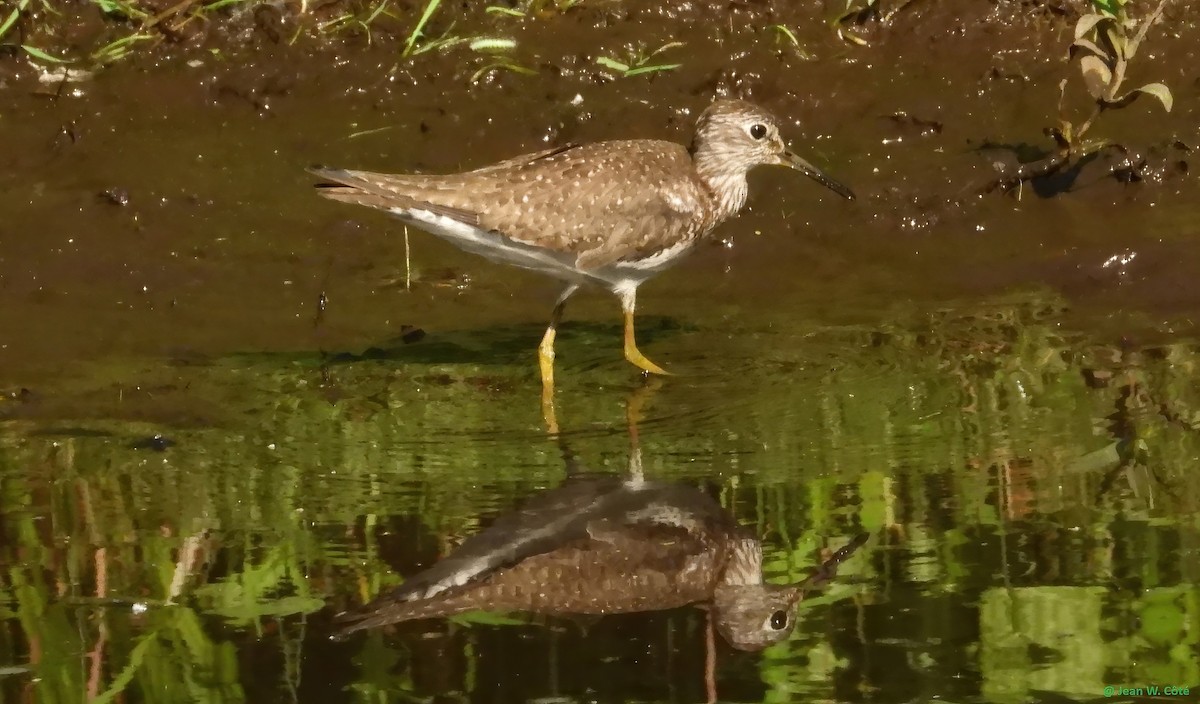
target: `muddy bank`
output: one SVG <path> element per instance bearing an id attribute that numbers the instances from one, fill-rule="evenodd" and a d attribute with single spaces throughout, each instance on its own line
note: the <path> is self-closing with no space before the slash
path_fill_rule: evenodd
<path id="1" fill-rule="evenodd" d="M 973 197 L 970 188 L 995 174 L 995 165 L 1046 149 L 1042 128 L 1055 120 L 1058 80 L 1073 70 L 1062 57 L 1078 7 L 1066 4 L 913 3 L 887 17 L 846 21 L 865 46 L 841 40 L 823 20 L 827 12 L 768 3 L 649 9 L 603 4 L 511 17 L 475 8 L 466 15 L 435 14 L 425 36 L 504 36 L 517 42 L 502 60 L 536 70 L 532 76 L 500 68 L 469 79 L 496 57 L 479 55 L 464 44 L 401 59 L 416 8 L 378 16 L 370 27 L 322 33 L 310 27 L 352 9 L 344 5 L 227 10 L 206 18 L 204 32 L 136 52 L 80 83 L 39 83 L 37 70 L 15 53 L 1 60 L 4 130 L 0 140 L 0 307 L 0 366 L 9 385 L 57 373 L 74 360 L 136 356 L 191 359 L 255 350 L 360 351 L 412 326 L 439 332 L 541 320 L 553 283 L 465 256 L 415 232 L 407 267 L 399 229 L 384 218 L 339 208 L 313 197 L 303 166 L 316 162 L 391 171 L 458 170 L 561 141 L 643 136 L 688 141 L 694 116 L 715 93 L 747 95 L 785 116 L 794 148 L 855 187 L 860 201 L 843 204 L 784 173 L 755 173 L 750 211 L 720 232 L 713 246 L 647 288 L 643 304 L 693 325 L 721 326 L 705 301 L 714 289 L 766 321 L 798 317 L 840 324 L 887 320 L 896 306 L 963 305 L 1015 290 L 1044 287 L 1062 294 L 1085 326 L 1104 322 L 1108 334 L 1192 334 L 1191 313 L 1200 295 L 1189 272 L 1194 253 L 1196 180 L 1191 173 L 1198 107 L 1193 74 L 1200 31 L 1178 7 L 1156 31 L 1134 71 L 1175 88 L 1176 105 L 1169 115 L 1147 100 L 1106 115 L 1097 130 L 1147 158 L 1143 178 L 1123 183 L 1103 163 L 1003 196 Z M 76 30 L 13 35 L 85 49 L 120 32 L 118 24 L 80 9 Z M 655 58 L 680 67 L 619 79 L 595 58 L 645 53 L 669 41 L 684 42 Z M 607 321 L 611 302 L 597 296 L 573 305 L 572 316 Z M 263 16 L 278 13 L 284 29 L 266 31 Z M 790 27 L 798 42 L 782 41 L 774 24 Z"/>

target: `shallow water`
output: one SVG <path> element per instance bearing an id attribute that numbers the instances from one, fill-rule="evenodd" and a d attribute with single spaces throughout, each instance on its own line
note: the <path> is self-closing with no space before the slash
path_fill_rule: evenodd
<path id="1" fill-rule="evenodd" d="M 217 62 L 120 65 L 57 101 L 8 85 L 0 141 L 0 593 L 0 697 L 5 701 L 702 701 L 707 697 L 703 611 L 692 609 L 577 620 L 472 615 L 330 642 L 331 616 L 426 566 L 525 498 L 564 480 L 562 449 L 542 423 L 534 351 L 558 285 L 470 257 L 413 230 L 407 268 L 402 230 L 384 217 L 317 199 L 303 167 L 314 162 L 388 170 L 454 171 L 552 143 L 639 135 L 684 140 L 713 87 L 707 58 L 654 80 L 594 81 L 584 70 L 470 87 L 439 58 L 384 81 L 396 47 L 356 48 L 353 62 L 283 50 L 242 71 Z M 755 655 L 718 645 L 714 683 L 722 701 L 1024 701 L 1097 700 L 1110 687 L 1200 684 L 1200 484 L 1200 405 L 1195 338 L 1197 185 L 1194 175 L 1132 185 L 1086 175 L 1068 194 L 945 201 L 990 171 L 978 144 L 1036 138 L 1058 69 L 1034 50 L 997 60 L 992 49 L 1012 37 L 965 33 L 916 56 L 896 37 L 810 63 L 752 50 L 736 84 L 797 122 L 785 128 L 797 150 L 860 192 L 851 204 L 790 173 L 755 173 L 750 210 L 684 264 L 640 289 L 638 326 L 642 351 L 677 375 L 644 381 L 621 358 L 618 304 L 603 292 L 572 299 L 559 339 L 557 415 L 565 443 L 591 471 L 620 474 L 629 460 L 631 407 L 647 476 L 700 484 L 765 541 L 769 581 L 794 581 L 856 532 L 873 534 L 820 597 L 807 600 L 792 639 Z M 1194 144 L 1196 92 L 1178 91 L 1175 112 L 1113 115 L 1115 134 L 1132 124 Z M 1194 65 L 1195 29 L 1183 26 L 1156 54 L 1169 79 Z M 930 135 L 888 116 L 902 110 L 946 125 Z M 549 55 L 578 40 L 585 27 L 545 40 Z M 1034 23 L 1025 37 L 1052 48 L 1057 34 Z M 654 38 L 673 18 L 642 19 L 637 31 Z M 1027 78 L 1015 82 L 988 72 L 1010 60 Z"/>
<path id="2" fill-rule="evenodd" d="M 974 326 L 970 344 L 996 344 L 986 357 L 949 336 L 956 320 L 911 337 L 840 331 L 795 338 L 749 331 L 745 335 L 775 350 L 769 363 L 755 364 L 726 343 L 722 359 L 687 358 L 699 371 L 650 389 L 615 364 L 568 371 L 560 417 L 568 444 L 592 470 L 620 473 L 628 457 L 624 404 L 644 409 L 640 435 L 647 475 L 711 486 L 728 510 L 765 537 L 769 580 L 799 579 L 823 547 L 864 529 L 877 536 L 847 564 L 825 596 L 807 604 L 794 638 L 760 656 L 720 649 L 716 679 L 722 700 L 906 700 L 925 691 L 958 701 L 1025 701 L 1036 689 L 1092 699 L 1109 683 L 1195 680 L 1196 577 L 1196 432 L 1180 416 L 1195 404 L 1194 349 L 1179 345 L 1113 365 L 1110 349 L 1087 349 L 1063 340 L 1046 322 L 1028 322 L 990 340 Z M 430 623 L 340 643 L 328 643 L 329 614 L 411 573 L 532 491 L 556 485 L 565 472 L 557 445 L 541 432 L 524 359 L 505 364 L 362 362 L 335 367 L 325 382 L 315 361 L 233 358 L 139 373 L 141 390 L 96 389 L 93 397 L 133 416 L 202 399 L 221 416 L 206 428 L 146 421 L 10 422 L 2 454 L 8 662 L 28 668 L 3 680 L 9 696 L 57 702 L 122 686 L 145 701 L 339 699 L 454 695 L 477 700 L 569 699 L 690 701 L 703 700 L 703 616 L 695 610 L 611 617 L 595 623 Z M 658 340 L 686 350 L 703 332 L 667 331 Z M 600 346 L 594 335 L 575 331 L 563 351 Z M 164 431 L 172 444 L 160 452 L 146 436 Z"/>

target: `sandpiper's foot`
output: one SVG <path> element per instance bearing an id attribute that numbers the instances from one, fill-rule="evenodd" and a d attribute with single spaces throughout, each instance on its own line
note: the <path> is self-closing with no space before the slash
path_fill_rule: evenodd
<path id="1" fill-rule="evenodd" d="M 627 360 L 647 373 L 666 376 L 671 374 L 647 358 L 633 345 L 626 345 L 625 350 L 625 356 Z"/>
<path id="2" fill-rule="evenodd" d="M 669 375 L 671 374 L 644 356 L 637 347 L 634 332 L 634 317 L 632 311 L 626 311 L 625 315 L 624 336 L 624 353 L 627 360 L 646 372 L 658 375 Z"/>

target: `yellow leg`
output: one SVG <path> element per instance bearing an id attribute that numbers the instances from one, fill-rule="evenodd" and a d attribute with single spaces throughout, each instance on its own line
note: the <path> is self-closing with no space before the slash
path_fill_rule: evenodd
<path id="1" fill-rule="evenodd" d="M 636 449 L 639 445 L 639 425 L 643 419 L 645 406 L 653 396 L 663 385 L 663 381 L 655 377 L 647 377 L 643 382 L 629 394 L 626 400 L 626 406 L 627 426 L 632 448 Z"/>
<path id="2" fill-rule="evenodd" d="M 624 353 L 627 360 L 648 373 L 660 375 L 669 375 L 669 373 L 648 359 L 638 350 L 635 340 L 634 314 L 632 310 L 626 309 L 624 313 Z"/>
<path id="3" fill-rule="evenodd" d="M 554 375 L 553 364 L 555 355 L 554 344 L 556 333 L 555 320 L 547 329 L 539 346 L 539 361 L 542 383 L 542 395 L 541 399 L 543 418 L 548 430 L 551 435 L 557 435 L 559 431 L 554 404 Z"/>
<path id="4" fill-rule="evenodd" d="M 554 363 L 555 355 L 554 344 L 556 336 L 556 320 L 546 330 L 538 349 L 539 366 L 543 388 L 552 390 L 554 386 Z"/>
<path id="5" fill-rule="evenodd" d="M 567 299 L 579 286 L 571 284 L 560 295 L 553 310 L 550 323 L 544 334 L 538 349 L 539 366 L 542 383 L 542 408 L 544 420 L 550 433 L 558 434 L 558 427 L 554 405 L 554 370 L 556 329 L 561 321 Z"/>

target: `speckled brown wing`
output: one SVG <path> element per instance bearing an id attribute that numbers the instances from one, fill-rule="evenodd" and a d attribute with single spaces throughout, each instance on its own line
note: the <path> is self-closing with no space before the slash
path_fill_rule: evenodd
<path id="1" fill-rule="evenodd" d="M 469 537 L 450 554 L 385 594 L 382 598 L 405 601 L 430 597 L 451 588 L 465 584 L 499 568 L 512 565 L 530 556 L 545 553 L 587 536 L 587 526 L 594 519 L 613 515 L 656 495 L 655 489 L 637 490 L 615 476 L 571 480 L 554 489 L 535 494 L 514 511 L 501 515 L 485 529 Z"/>
<path id="2" fill-rule="evenodd" d="M 694 174 L 690 155 L 681 145 L 651 139 L 597 143 L 536 153 L 466 173 L 440 176 L 376 174 L 362 171 L 314 170 L 317 174 L 364 192 L 358 196 L 338 190 L 323 191 L 326 196 L 387 210 L 420 207 L 502 235 L 517 242 L 559 253 L 578 255 L 581 267 L 593 268 L 624 259 L 652 254 L 700 236 L 713 225 L 704 188 Z M 398 202 L 388 203 L 390 193 Z"/>
<path id="3" fill-rule="evenodd" d="M 521 155 L 472 170 L 471 174 L 480 174 L 498 170 L 511 169 L 527 165 L 540 160 L 570 151 L 579 147 L 580 143 L 569 143 L 540 151 Z"/>
<path id="4" fill-rule="evenodd" d="M 727 556 L 726 551 L 735 525 L 710 496 L 685 484 L 629 483 L 605 479 L 580 481 L 537 495 L 521 509 L 502 517 L 486 529 L 466 541 L 448 557 L 361 608 L 338 617 L 346 625 L 339 635 L 398 621 L 444 616 L 474 609 L 533 611 L 543 613 L 601 613 L 666 608 L 709 598 Z"/>
<path id="5" fill-rule="evenodd" d="M 637 140 L 586 145 L 503 174 L 503 181 L 496 180 L 488 207 L 479 210 L 481 224 L 520 242 L 578 255 L 581 268 L 594 268 L 628 258 L 646 256 L 700 235 L 709 227 L 703 185 L 694 177 L 691 158 L 682 146 L 665 141 Z"/>
<path id="6" fill-rule="evenodd" d="M 479 227 L 479 216 L 474 212 L 420 200 L 398 192 L 382 181 L 382 175 L 356 171 L 312 167 L 310 172 L 328 181 L 317 186 L 319 194 L 330 199 L 390 211 L 397 209 L 426 211 L 474 227 Z"/>
<path id="7" fill-rule="evenodd" d="M 543 614 L 612 614 L 672 608 L 710 599 L 726 557 L 723 536 L 692 532 L 679 527 L 653 524 L 611 525 L 602 521 L 592 524 L 591 534 L 547 553 L 526 558 L 514 566 L 493 572 L 472 584 L 456 587 L 429 598 L 407 601 L 379 600 L 351 616 L 335 637 L 344 637 L 360 630 L 408 620 L 443 617 L 472 610 L 529 612 Z"/>

